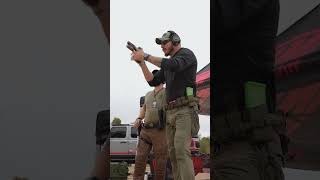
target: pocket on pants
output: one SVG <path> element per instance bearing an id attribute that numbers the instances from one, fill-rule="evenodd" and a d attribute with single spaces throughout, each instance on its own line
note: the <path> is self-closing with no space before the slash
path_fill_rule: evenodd
<path id="1" fill-rule="evenodd" d="M 197 136 L 200 128 L 200 126 L 198 112 L 197 110 L 193 108 L 192 110 L 191 129 L 191 133 L 192 137 Z"/>

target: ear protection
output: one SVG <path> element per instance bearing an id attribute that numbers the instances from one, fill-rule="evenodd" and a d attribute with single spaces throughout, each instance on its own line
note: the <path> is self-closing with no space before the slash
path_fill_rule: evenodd
<path id="1" fill-rule="evenodd" d="M 179 36 L 173 31 L 168 31 L 170 34 L 170 38 L 174 46 L 178 45 L 181 41 Z"/>

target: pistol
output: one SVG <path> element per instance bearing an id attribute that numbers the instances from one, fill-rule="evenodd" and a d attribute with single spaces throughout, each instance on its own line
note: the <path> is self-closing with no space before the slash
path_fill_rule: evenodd
<path id="1" fill-rule="evenodd" d="M 129 41 L 128 41 L 126 46 L 129 50 L 133 51 L 137 51 L 137 47 L 132 43 Z"/>

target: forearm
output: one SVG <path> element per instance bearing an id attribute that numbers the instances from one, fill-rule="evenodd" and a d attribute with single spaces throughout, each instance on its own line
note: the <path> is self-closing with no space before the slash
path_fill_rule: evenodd
<path id="1" fill-rule="evenodd" d="M 161 67 L 162 58 L 158 57 L 157 57 L 150 55 L 147 61 L 154 65 L 158 67 Z"/>
<path id="2" fill-rule="evenodd" d="M 153 79 L 153 75 L 148 68 L 145 63 L 146 62 L 142 62 L 138 65 L 140 66 L 144 76 L 146 80 L 147 81 L 151 81 Z"/>
<path id="3" fill-rule="evenodd" d="M 139 112 L 139 116 L 138 117 L 142 119 L 144 119 L 145 115 L 145 111 L 144 107 L 141 107 Z"/>
<path id="4" fill-rule="evenodd" d="M 143 119 L 144 119 L 145 115 L 145 111 L 144 108 L 145 104 L 144 106 L 140 108 L 139 114 L 135 121 L 133 125 L 133 127 L 138 129 L 141 124 Z"/>

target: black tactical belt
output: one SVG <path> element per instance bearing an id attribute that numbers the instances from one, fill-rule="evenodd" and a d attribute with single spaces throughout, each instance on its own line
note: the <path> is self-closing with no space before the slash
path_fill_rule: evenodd
<path id="1" fill-rule="evenodd" d="M 168 102 L 165 106 L 164 104 L 164 109 L 166 110 L 170 110 L 181 107 L 189 105 L 193 105 L 193 104 L 197 105 L 199 101 L 200 100 L 196 97 L 190 96 L 186 97 L 180 97 L 175 100 Z"/>

